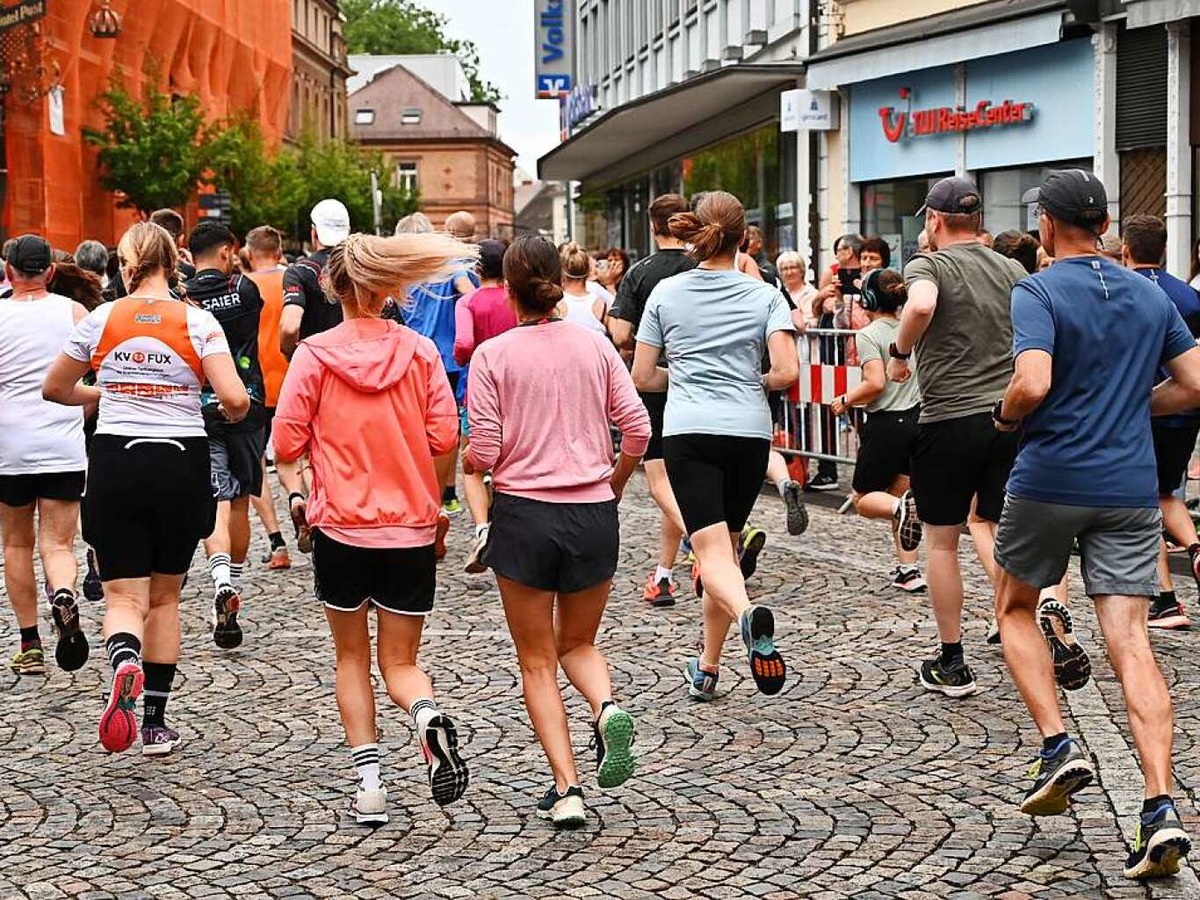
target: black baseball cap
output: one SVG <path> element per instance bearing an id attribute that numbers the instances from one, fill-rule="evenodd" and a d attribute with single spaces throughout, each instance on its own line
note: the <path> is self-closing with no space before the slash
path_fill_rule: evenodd
<path id="1" fill-rule="evenodd" d="M 977 187 L 970 179 L 959 176 L 951 176 L 939 180 L 929 189 L 923 206 L 915 214 L 921 216 L 928 210 L 950 214 L 969 214 L 981 211 L 981 198 Z"/>
<path id="2" fill-rule="evenodd" d="M 26 275 L 39 275 L 47 270 L 53 262 L 51 247 L 45 239 L 35 234 L 24 234 L 15 239 L 6 258 L 6 262 L 19 272 Z"/>
<path id="3" fill-rule="evenodd" d="M 1093 231 L 1099 227 L 1107 213 L 1107 194 L 1103 183 L 1094 173 L 1080 169 L 1053 170 L 1048 173 L 1040 187 L 1025 192 L 1022 196 L 1022 204 L 1036 203 L 1053 218 Z"/>

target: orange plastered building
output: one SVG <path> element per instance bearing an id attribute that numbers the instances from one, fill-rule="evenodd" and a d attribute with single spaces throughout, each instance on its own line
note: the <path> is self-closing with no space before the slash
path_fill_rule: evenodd
<path id="1" fill-rule="evenodd" d="M 46 74 L 43 84 L 56 80 L 62 88 L 64 134 L 52 134 L 49 97 L 29 97 L 27 77 L 18 72 L 4 100 L 4 139 L 7 171 L 4 183 L 3 227 L 8 237 L 28 231 L 41 233 L 56 247 L 72 251 L 81 239 L 93 238 L 112 245 L 135 215 L 117 207 L 115 197 L 100 186 L 96 149 L 84 143 L 83 129 L 104 127 L 97 100 L 116 72 L 123 87 L 136 95 L 143 89 L 151 72 L 157 71 L 161 89 L 180 94 L 197 94 L 208 121 L 248 110 L 260 124 L 268 144 L 277 147 L 287 122 L 292 70 L 292 28 L 290 0 L 111 0 L 111 8 L 121 16 L 121 30 L 115 38 L 97 38 L 89 28 L 89 16 L 100 4 L 94 0 L 50 0 L 38 25 L 37 55 Z M 13 6 L 12 0 L 1 0 L 0 12 Z M 33 29 L 28 23 L 12 30 Z"/>

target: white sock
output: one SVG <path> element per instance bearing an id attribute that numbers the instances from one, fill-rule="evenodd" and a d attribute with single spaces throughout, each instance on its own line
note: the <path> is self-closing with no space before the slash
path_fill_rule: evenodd
<path id="1" fill-rule="evenodd" d="M 657 583 L 666 578 L 670 583 L 674 583 L 673 571 L 672 569 L 658 565 L 656 569 L 654 577 L 655 583 Z"/>
<path id="2" fill-rule="evenodd" d="M 228 553 L 216 553 L 208 558 L 208 567 L 214 584 L 218 589 L 231 584 L 231 559 Z"/>
<path id="3" fill-rule="evenodd" d="M 244 562 L 231 562 L 230 567 L 230 577 L 233 585 L 240 590 L 242 585 L 242 579 L 245 565 Z"/>
<path id="4" fill-rule="evenodd" d="M 898 497 L 893 504 L 892 510 L 892 514 L 895 515 L 900 511 L 902 504 L 902 500 Z"/>
<path id="5" fill-rule="evenodd" d="M 490 522 L 486 522 L 475 525 L 475 537 L 477 539 L 488 532 L 490 528 Z"/>
<path id="6" fill-rule="evenodd" d="M 351 748 L 352 757 L 360 780 L 361 787 L 366 790 L 375 790 L 381 786 L 380 757 L 378 743 L 370 743 Z"/>
<path id="7" fill-rule="evenodd" d="M 775 486 L 782 499 L 785 495 L 785 491 L 788 485 L 792 483 L 790 477 L 788 478 L 783 478 L 777 481 Z"/>
<path id="8" fill-rule="evenodd" d="M 410 714 L 418 731 L 424 731 L 431 719 L 440 714 L 433 698 L 419 698 L 410 706 Z"/>

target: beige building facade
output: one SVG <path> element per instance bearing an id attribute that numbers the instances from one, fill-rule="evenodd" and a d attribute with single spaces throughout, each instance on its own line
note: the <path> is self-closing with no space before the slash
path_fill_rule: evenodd
<path id="1" fill-rule="evenodd" d="M 286 134 L 288 140 L 294 141 L 307 131 L 321 139 L 345 138 L 347 134 L 347 80 L 353 73 L 348 64 L 342 17 L 336 0 L 291 0 L 293 67 L 290 108 Z"/>

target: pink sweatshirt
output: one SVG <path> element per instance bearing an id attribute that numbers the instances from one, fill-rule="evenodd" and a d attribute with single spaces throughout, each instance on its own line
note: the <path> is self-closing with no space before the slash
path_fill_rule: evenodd
<path id="1" fill-rule="evenodd" d="M 453 449 L 459 437 L 456 404 L 434 342 L 395 322 L 378 319 L 349 319 L 334 328 L 308 338 L 299 344 L 282 386 L 271 436 L 279 461 L 291 461 L 309 452 L 314 485 L 307 506 L 308 522 L 341 543 L 363 547 L 413 547 L 433 544 L 441 498 L 432 458 Z"/>
<path id="2" fill-rule="evenodd" d="M 605 336 L 561 321 L 550 322 L 517 327 L 486 342 L 475 351 L 469 374 L 470 463 L 479 471 L 491 470 L 496 491 L 537 500 L 560 503 L 603 502 L 615 498 L 608 481 L 614 468 L 609 422 L 615 423 L 623 434 L 623 451 L 635 457 L 644 454 L 651 434 L 648 414 L 618 353 Z"/>
<path id="3" fill-rule="evenodd" d="M 461 365 L 467 365 L 477 347 L 485 341 L 517 326 L 516 316 L 508 300 L 506 287 L 496 286 L 479 288 L 458 301 L 455 309 L 456 331 L 453 351 L 455 360 Z"/>

